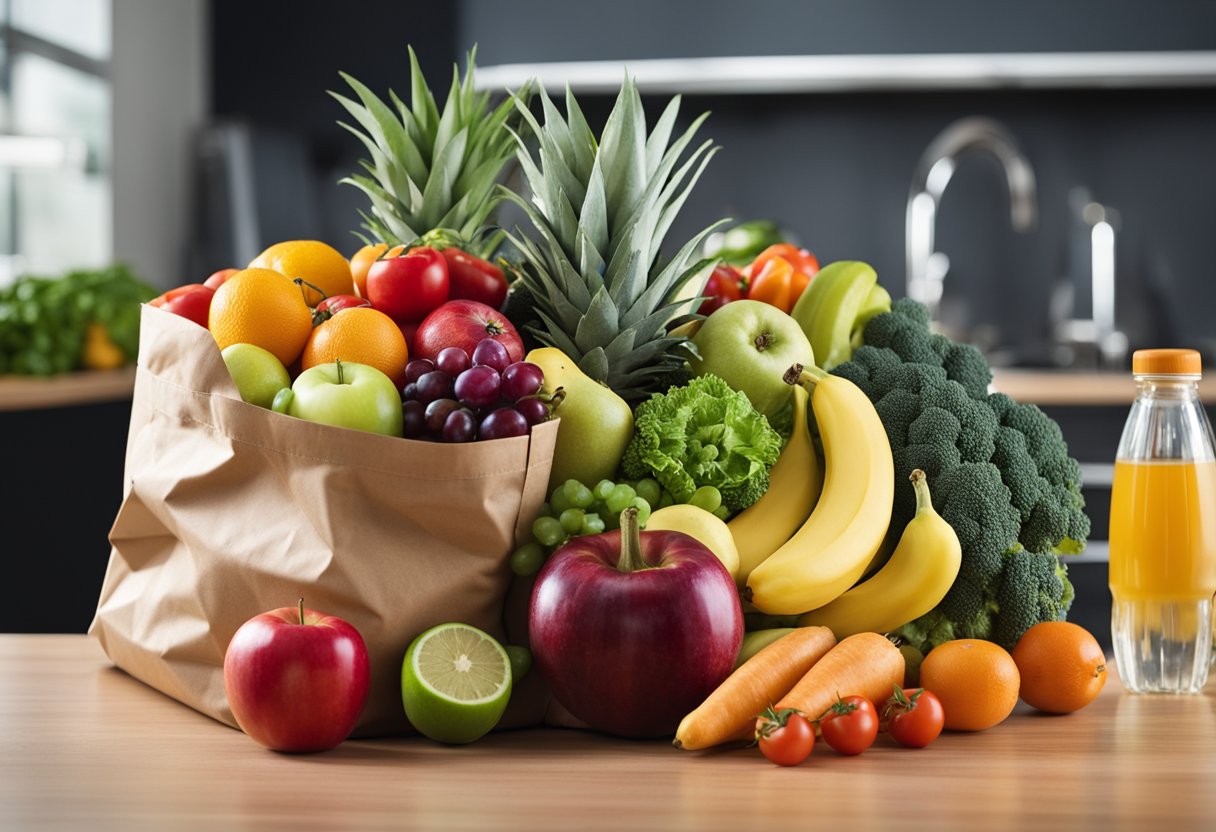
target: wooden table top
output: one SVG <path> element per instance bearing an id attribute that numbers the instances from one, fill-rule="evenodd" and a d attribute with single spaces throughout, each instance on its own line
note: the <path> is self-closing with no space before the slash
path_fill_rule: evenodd
<path id="1" fill-rule="evenodd" d="M 411 828 L 423 830 L 474 829 L 744 830 L 798 828 L 882 829 L 1210 829 L 1216 814 L 1216 696 L 1150 698 L 1129 696 L 1113 678 L 1095 704 L 1068 717 L 1048 717 L 1020 709 L 1004 724 L 981 734 L 945 734 L 927 750 L 902 750 L 884 736 L 860 758 L 842 758 L 820 743 L 803 766 L 779 770 L 748 748 L 698 754 L 677 751 L 665 743 L 625 741 L 578 731 L 540 730 L 494 734 L 468 747 L 448 748 L 420 739 L 350 742 L 324 754 L 293 756 L 266 751 L 241 734 L 203 717 L 110 667 L 97 645 L 87 637 L 0 635 L 0 829 L 61 828 L 99 830 Z"/>

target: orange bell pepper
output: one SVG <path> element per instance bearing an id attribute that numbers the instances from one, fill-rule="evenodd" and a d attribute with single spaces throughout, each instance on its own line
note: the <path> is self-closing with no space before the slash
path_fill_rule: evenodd
<path id="1" fill-rule="evenodd" d="M 763 251 L 747 269 L 749 280 L 748 298 L 768 303 L 789 313 L 819 268 L 818 261 L 809 250 L 798 248 L 790 244 L 777 244 Z"/>

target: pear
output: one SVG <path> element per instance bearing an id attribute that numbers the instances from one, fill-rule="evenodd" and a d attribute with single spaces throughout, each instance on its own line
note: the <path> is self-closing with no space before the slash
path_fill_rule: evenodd
<path id="1" fill-rule="evenodd" d="M 614 478 L 625 450 L 633 435 L 633 416 L 629 405 L 609 388 L 592 379 L 580 370 L 574 361 L 557 348 L 547 347 L 531 350 L 524 359 L 539 366 L 544 374 L 544 391 L 551 394 L 560 388 L 564 390 L 564 397 L 554 410 L 554 416 L 561 419 L 555 448 L 549 485 L 550 491 L 570 478 L 591 487 L 601 480 Z"/>
<path id="2" fill-rule="evenodd" d="M 740 558 L 731 532 L 726 523 L 710 512 L 690 504 L 677 504 L 656 510 L 650 515 L 645 527 L 647 531 L 677 531 L 689 535 L 710 550 L 723 564 L 734 580 L 737 576 L 740 566 Z"/>

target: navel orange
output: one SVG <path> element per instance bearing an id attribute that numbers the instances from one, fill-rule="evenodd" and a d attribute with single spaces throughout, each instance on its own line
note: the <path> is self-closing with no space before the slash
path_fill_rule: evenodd
<path id="1" fill-rule="evenodd" d="M 208 327 L 221 350 L 235 343 L 250 343 L 268 350 L 285 365 L 290 365 L 300 354 L 312 331 L 311 315 L 300 288 L 279 272 L 267 269 L 251 268 L 239 272 L 224 282 L 214 294 L 209 311 Z"/>
<path id="2" fill-rule="evenodd" d="M 382 313 L 369 307 L 361 307 L 343 310 L 314 329 L 303 351 L 301 366 L 304 371 L 316 365 L 331 363 L 338 359 L 372 366 L 384 373 L 400 388 L 404 383 L 404 374 L 408 353 L 404 337 L 396 323 Z"/>
<path id="3" fill-rule="evenodd" d="M 272 245 L 260 254 L 249 264 L 249 268 L 262 268 L 271 269 L 291 278 L 301 278 L 316 287 L 327 296 L 353 293 L 354 287 L 350 264 L 340 252 L 323 242 L 311 240 L 281 242 Z M 310 307 L 314 306 L 324 298 L 314 290 L 307 289 L 307 302 Z"/>
<path id="4" fill-rule="evenodd" d="M 1020 680 L 1018 668 L 1010 654 L 997 644 L 983 640 L 963 639 L 943 643 L 929 652 L 920 667 L 920 685 L 939 697 L 945 712 L 945 727 L 952 730 L 979 731 L 995 726 L 1008 717 L 1017 703 Z"/>
<path id="5" fill-rule="evenodd" d="M 1033 625 L 1019 640 L 1012 653 L 1020 674 L 1020 696 L 1028 705 L 1050 713 L 1070 713 L 1086 706 L 1098 696 L 1106 681 L 1106 659 L 1100 646 L 1092 634 L 1078 625 L 1067 621 L 1051 621 Z"/>

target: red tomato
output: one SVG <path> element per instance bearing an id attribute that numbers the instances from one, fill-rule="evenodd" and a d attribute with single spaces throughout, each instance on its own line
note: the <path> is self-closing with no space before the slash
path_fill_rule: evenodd
<path id="1" fill-rule="evenodd" d="M 215 290 L 202 284 L 194 283 L 175 288 L 150 301 L 149 305 L 160 308 L 188 319 L 207 329 L 209 309 Z"/>
<path id="2" fill-rule="evenodd" d="M 944 710 L 940 701 L 932 692 L 919 688 L 900 689 L 896 685 L 893 696 L 888 700 L 885 712 L 888 722 L 888 731 L 895 740 L 905 747 L 922 748 L 933 742 L 941 733 L 944 723 Z"/>
<path id="3" fill-rule="evenodd" d="M 801 713 L 794 709 L 782 709 L 778 712 L 769 707 L 759 718 L 757 724 L 756 739 L 761 751 L 767 759 L 780 766 L 794 766 L 804 761 L 812 752 L 815 740 L 814 730 L 810 723 Z"/>
<path id="4" fill-rule="evenodd" d="M 205 280 L 203 285 L 215 290 L 240 270 L 235 268 L 224 268 L 213 273 Z"/>
<path id="5" fill-rule="evenodd" d="M 367 293 L 373 307 L 396 321 L 419 322 L 430 312 L 448 300 L 450 282 L 447 261 L 441 253 L 430 247 L 417 247 L 400 256 L 380 259 L 371 264 L 367 279 Z"/>
<path id="6" fill-rule="evenodd" d="M 343 294 L 345 295 L 335 295 L 324 298 L 315 308 L 313 316 L 313 322 L 315 327 L 342 311 L 349 309 L 372 306 L 370 301 L 356 296 Z"/>
<path id="7" fill-rule="evenodd" d="M 506 297 L 508 289 L 507 281 L 501 269 L 494 264 L 454 247 L 449 247 L 442 250 L 442 254 L 447 261 L 450 285 L 450 299 L 465 299 L 481 302 L 497 310 L 501 308 Z"/>
<path id="8" fill-rule="evenodd" d="M 870 747 L 876 738 L 879 724 L 877 713 L 872 703 L 863 696 L 849 696 L 836 701 L 819 720 L 820 729 L 826 743 L 836 751 L 845 755 L 858 755 Z"/>
<path id="9" fill-rule="evenodd" d="M 712 272 L 701 294 L 709 297 L 702 304 L 698 310 L 699 314 L 707 316 L 728 303 L 743 298 L 743 276 L 739 270 L 727 264 L 720 264 Z"/>

